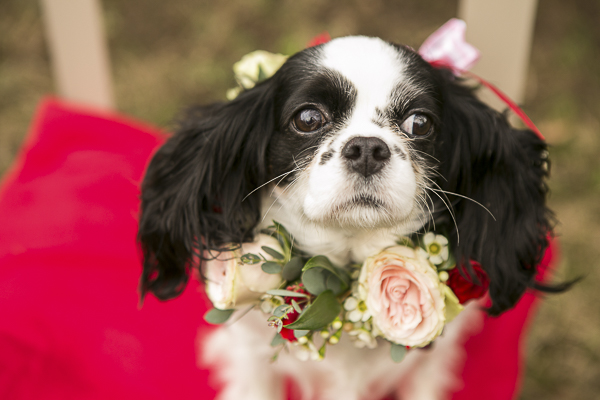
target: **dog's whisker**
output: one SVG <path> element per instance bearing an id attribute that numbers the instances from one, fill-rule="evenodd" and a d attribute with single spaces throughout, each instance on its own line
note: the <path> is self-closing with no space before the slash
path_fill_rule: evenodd
<path id="1" fill-rule="evenodd" d="M 243 201 L 256 191 L 267 185 L 277 179 L 283 176 L 282 181 L 288 175 L 301 169 L 299 168 L 295 168 L 278 176 L 259 186 L 246 195 L 242 200 Z"/>
<path id="2" fill-rule="evenodd" d="M 481 207 L 496 221 L 496 219 L 492 212 L 489 209 L 479 202 L 467 196 L 463 195 L 457 193 L 444 190 L 439 187 L 439 185 L 432 180 L 430 180 L 436 187 L 437 185 L 437 189 L 433 188 L 428 188 L 433 191 L 438 191 L 442 193 L 447 194 L 453 195 L 470 201 L 480 206 Z"/>
<path id="3" fill-rule="evenodd" d="M 261 222 L 264 222 L 264 220 L 269 213 L 275 203 L 279 202 L 279 198 L 291 187 L 292 187 L 294 183 L 299 179 L 297 178 L 296 178 L 288 185 L 278 194 L 277 198 L 273 200 L 273 201 L 263 216 Z"/>
<path id="4" fill-rule="evenodd" d="M 311 146 L 303 150 L 294 156 L 296 157 L 300 156 L 303 153 L 309 150 L 315 148 L 317 148 L 321 145 L 313 145 L 315 146 Z"/>

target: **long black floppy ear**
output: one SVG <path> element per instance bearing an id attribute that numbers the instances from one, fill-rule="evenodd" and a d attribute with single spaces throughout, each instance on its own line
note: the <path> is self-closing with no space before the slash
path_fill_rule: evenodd
<path id="1" fill-rule="evenodd" d="M 253 232 L 260 215 L 260 195 L 256 193 L 245 198 L 253 189 L 264 183 L 267 172 L 266 159 L 267 146 L 274 129 L 273 104 L 274 83 L 271 79 L 248 91 L 242 93 L 233 101 L 190 110 L 182 120 L 180 128 L 155 155 L 149 165 L 142 186 L 142 200 L 138 239 L 141 244 L 144 260 L 140 286 L 142 299 L 149 290 L 159 299 L 167 299 L 180 295 L 187 282 L 190 268 L 196 263 L 206 249 L 218 249 L 227 243 L 239 243 L 252 240 Z"/>
<path id="2" fill-rule="evenodd" d="M 489 292 L 492 300 L 492 305 L 487 312 L 496 315 L 514 306 L 528 287 L 552 291 L 561 289 L 535 283 L 536 267 L 540 261 L 548 244 L 548 238 L 552 231 L 553 215 L 546 205 L 548 164 L 546 143 L 529 130 L 521 130 L 511 127 L 504 115 L 493 110 L 476 98 L 471 89 L 460 84 L 448 70 L 436 70 L 442 90 L 443 106 L 443 118 L 436 157 L 442 161 L 441 171 L 445 177 L 437 182 L 444 190 L 468 197 L 474 201 L 449 195 L 452 200 L 456 223 L 449 222 L 452 232 L 451 237 L 458 260 L 464 263 L 466 273 L 475 277 L 469 260 L 479 261 L 490 278 Z"/>

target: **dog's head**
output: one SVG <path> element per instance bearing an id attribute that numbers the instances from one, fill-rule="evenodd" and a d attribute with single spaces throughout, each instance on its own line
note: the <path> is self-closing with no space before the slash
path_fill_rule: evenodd
<path id="1" fill-rule="evenodd" d="M 547 165 L 546 144 L 530 131 L 511 128 L 505 117 L 483 104 L 449 70 L 434 68 L 409 48 L 366 37 L 347 37 L 305 50 L 291 57 L 274 76 L 238 96 L 235 100 L 194 109 L 183 119 L 180 130 L 157 152 L 149 166 L 142 188 L 142 211 L 139 236 L 144 254 L 144 269 L 141 282 L 142 294 L 150 291 L 163 300 L 181 293 L 190 272 L 207 249 L 219 249 L 225 244 L 251 241 L 262 217 L 261 202 L 266 195 L 286 204 L 286 210 L 309 224 L 346 230 L 390 228 L 406 234 L 424 228 L 448 234 L 453 252 L 467 274 L 473 274 L 469 260 L 478 260 L 490 276 L 491 313 L 498 313 L 512 307 L 528 287 L 534 286 L 535 268 L 547 244 L 551 215 L 545 205 Z"/>

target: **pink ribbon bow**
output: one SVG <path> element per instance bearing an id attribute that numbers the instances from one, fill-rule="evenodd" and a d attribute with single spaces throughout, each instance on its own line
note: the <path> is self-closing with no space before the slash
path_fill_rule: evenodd
<path id="1" fill-rule="evenodd" d="M 423 43 L 418 52 L 420 55 L 434 67 L 445 67 L 451 69 L 455 75 L 466 75 L 478 81 L 488 88 L 500 98 L 525 124 L 530 129 L 541 139 L 545 140 L 542 134 L 531 120 L 519 106 L 503 92 L 491 83 L 476 75 L 468 71 L 479 59 L 480 53 L 476 48 L 465 41 L 466 22 L 458 19 L 451 19 L 426 39 Z"/>
<path id="2" fill-rule="evenodd" d="M 465 41 L 466 23 L 461 20 L 452 18 L 427 38 L 420 47 L 418 53 L 427 61 L 431 64 L 437 67 L 446 67 L 452 70 L 455 75 L 459 75 L 468 70 L 479 60 L 480 53 L 476 48 Z"/>

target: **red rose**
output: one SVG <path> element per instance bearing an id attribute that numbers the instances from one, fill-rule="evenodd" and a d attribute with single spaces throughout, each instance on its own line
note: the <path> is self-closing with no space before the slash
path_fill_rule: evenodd
<path id="1" fill-rule="evenodd" d="M 294 330 L 283 327 L 280 334 L 283 338 L 291 342 L 298 341 L 294 334 Z M 286 287 L 286 291 L 287 290 L 308 295 L 310 294 L 304 287 L 303 283 L 299 283 Z M 299 313 L 294 309 L 287 314 L 287 318 L 284 321 L 284 325 L 290 324 L 296 321 L 299 315 Z M 285 303 L 291 305 L 292 298 L 298 301 L 298 298 L 290 297 L 284 297 Z"/>
<path id="2" fill-rule="evenodd" d="M 294 330 L 290 329 L 284 328 L 280 331 L 280 335 L 285 339 L 291 342 L 293 342 L 297 341 L 297 338 L 295 337 Z M 284 323 L 285 325 L 290 324 L 296 321 L 299 315 L 297 311 L 293 310 L 287 314 L 287 319 L 284 319 Z"/>
<path id="3" fill-rule="evenodd" d="M 471 264 L 477 278 L 478 282 L 474 282 L 465 271 L 466 278 L 460 272 L 458 266 L 449 271 L 449 278 L 446 283 L 452 290 L 459 300 L 462 305 L 469 300 L 479 298 L 483 296 L 487 292 L 489 284 L 489 278 L 479 263 L 475 261 L 471 261 Z"/>

